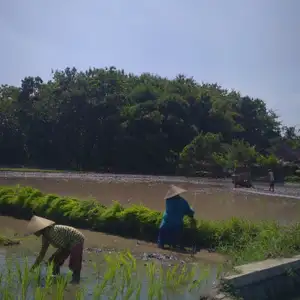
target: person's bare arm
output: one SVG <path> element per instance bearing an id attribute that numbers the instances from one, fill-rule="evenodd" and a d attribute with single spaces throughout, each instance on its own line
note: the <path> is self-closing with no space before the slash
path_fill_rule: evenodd
<path id="1" fill-rule="evenodd" d="M 42 247 L 38 256 L 36 259 L 36 260 L 31 269 L 33 270 L 34 269 L 39 265 L 40 265 L 40 264 L 44 258 L 46 253 L 48 249 L 50 244 L 47 239 L 43 236 L 42 237 Z"/>

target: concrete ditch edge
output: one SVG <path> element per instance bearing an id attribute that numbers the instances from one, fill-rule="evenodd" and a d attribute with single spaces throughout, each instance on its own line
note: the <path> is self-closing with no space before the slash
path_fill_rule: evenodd
<path id="1" fill-rule="evenodd" d="M 271 300 L 284 299 L 288 299 L 297 293 L 297 290 L 299 295 L 300 273 L 300 254 L 291 258 L 271 259 L 239 266 L 235 268 L 238 273 L 239 274 L 223 277 L 220 289 L 217 295 L 212 298 L 215 300 L 233 300 L 237 299 L 250 300 L 263 300 L 267 299 Z"/>

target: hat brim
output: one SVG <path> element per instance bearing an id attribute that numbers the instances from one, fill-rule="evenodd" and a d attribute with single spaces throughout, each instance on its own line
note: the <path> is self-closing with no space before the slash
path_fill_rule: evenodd
<path id="1" fill-rule="evenodd" d="M 164 200 L 169 199 L 187 192 L 188 191 L 179 187 L 173 186 L 172 186 L 168 191 L 165 197 L 164 196 Z"/>
<path id="2" fill-rule="evenodd" d="M 26 232 L 26 236 L 27 236 L 35 234 L 44 229 L 55 224 L 55 222 L 41 217 L 35 216 L 34 215 L 28 224 Z"/>

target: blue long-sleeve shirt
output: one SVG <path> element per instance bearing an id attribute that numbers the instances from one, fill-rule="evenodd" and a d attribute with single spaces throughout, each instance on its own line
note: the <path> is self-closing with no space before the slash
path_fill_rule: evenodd
<path id="1" fill-rule="evenodd" d="M 166 200 L 166 209 L 163 215 L 163 218 L 160 227 L 165 227 L 172 228 L 179 227 L 183 226 L 183 219 L 185 215 L 191 216 L 191 218 L 194 214 L 194 210 L 191 208 L 186 200 L 179 196 L 177 196 Z"/>

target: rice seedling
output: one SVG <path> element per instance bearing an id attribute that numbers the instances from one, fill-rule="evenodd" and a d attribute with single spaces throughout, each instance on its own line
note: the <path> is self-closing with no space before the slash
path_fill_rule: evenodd
<path id="1" fill-rule="evenodd" d="M 195 291 L 200 283 L 200 280 L 195 281 L 195 267 L 190 269 L 185 266 L 177 266 L 165 268 L 160 264 L 150 263 L 147 265 L 146 270 L 141 270 L 135 258 L 128 252 L 105 256 L 103 264 L 101 264 L 101 275 L 93 276 L 86 280 L 79 286 L 73 286 L 69 284 L 71 277 L 69 272 L 63 276 L 52 276 L 52 272 L 53 266 L 40 267 L 31 272 L 30 269 L 28 259 L 24 257 L 17 259 L 7 259 L 5 266 L 1 269 L 0 280 L 0 300 L 16 299 L 21 300 L 34 299 L 38 300 L 57 299 L 91 299 L 95 300 L 102 299 L 118 299 L 127 300 L 150 299 L 154 300 L 173 299 L 174 295 L 180 295 L 187 292 L 191 292 Z M 89 267 L 96 268 L 99 273 L 99 267 L 94 264 Z"/>
<path id="2" fill-rule="evenodd" d="M 15 239 L 10 239 L 4 236 L 1 236 L 0 234 L 0 245 L 9 246 L 13 245 L 17 245 L 20 244 L 20 241 Z"/>

